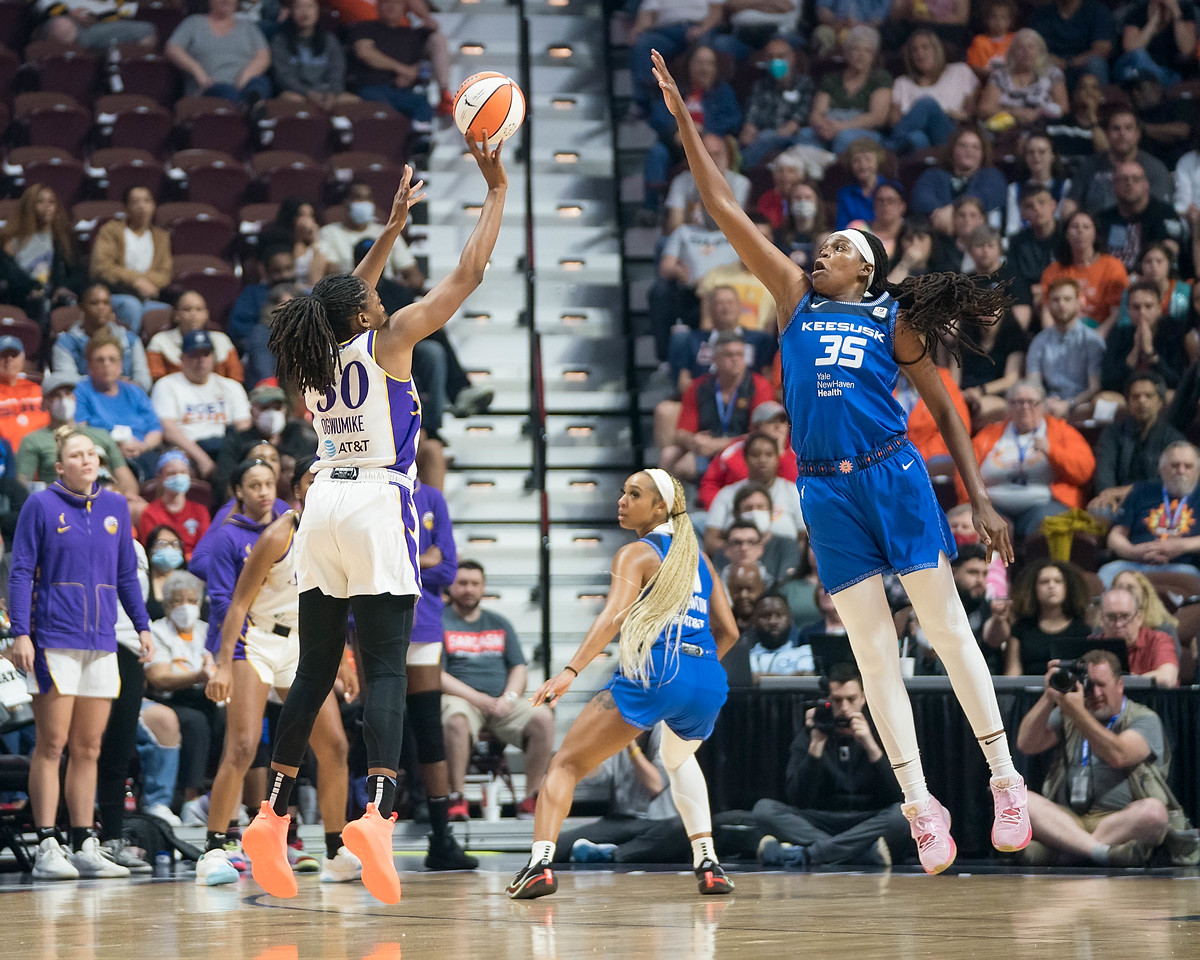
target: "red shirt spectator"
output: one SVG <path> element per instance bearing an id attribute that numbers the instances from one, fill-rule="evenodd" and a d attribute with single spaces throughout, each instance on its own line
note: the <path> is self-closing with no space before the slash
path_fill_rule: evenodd
<path id="1" fill-rule="evenodd" d="M 709 374 L 696 379 L 683 396 L 677 429 L 691 433 L 708 432 L 715 436 L 725 436 L 731 439 L 742 436 L 747 432 L 751 411 L 760 404 L 774 401 L 773 391 L 769 383 L 760 375 L 748 372 L 730 400 L 727 416 L 722 416 L 721 411 L 726 402 L 723 398 L 718 404 L 714 374 Z"/>
<path id="2" fill-rule="evenodd" d="M 1174 642 L 1167 633 L 1143 626 L 1138 632 L 1136 641 L 1128 647 L 1130 673 L 1137 676 L 1149 674 L 1166 664 L 1178 665 Z"/>
<path id="3" fill-rule="evenodd" d="M 48 425 L 50 419 L 42 404 L 42 390 L 39 384 L 25 378 L 24 371 L 26 357 L 22 343 L 17 337 L 10 335 L 0 336 L 0 437 L 8 441 L 14 451 L 18 450 L 22 438 L 28 433 Z"/>
<path id="4" fill-rule="evenodd" d="M 708 510 L 719 489 L 749 477 L 743 450 L 744 440 L 739 439 L 725 448 L 718 456 L 714 457 L 700 482 L 698 498 L 701 505 Z M 790 482 L 796 482 L 798 474 L 795 455 L 790 446 L 789 436 L 790 422 L 782 405 L 773 401 L 756 406 L 751 417 L 751 429 L 761 430 L 775 437 L 782 450 L 777 476 Z"/>

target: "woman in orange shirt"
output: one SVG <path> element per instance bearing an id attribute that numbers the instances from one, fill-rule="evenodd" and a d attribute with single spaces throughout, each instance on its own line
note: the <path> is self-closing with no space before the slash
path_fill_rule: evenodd
<path id="1" fill-rule="evenodd" d="M 1055 280 L 1066 276 L 1079 284 L 1081 317 L 1088 326 L 1096 327 L 1103 337 L 1116 321 L 1123 292 L 1129 283 L 1128 275 L 1120 260 L 1100 250 L 1095 223 L 1091 215 L 1079 210 L 1068 219 L 1053 260 L 1041 275 L 1039 301 L 1044 303 L 1044 293 Z M 1044 319 L 1043 326 L 1050 325 Z"/>

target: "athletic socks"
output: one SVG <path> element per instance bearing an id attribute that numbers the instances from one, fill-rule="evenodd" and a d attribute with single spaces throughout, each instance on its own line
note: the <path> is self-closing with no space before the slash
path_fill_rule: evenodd
<path id="1" fill-rule="evenodd" d="M 698 869 L 705 860 L 715 863 L 718 861 L 712 836 L 702 836 L 690 841 L 693 854 L 693 867 Z"/>
<path id="2" fill-rule="evenodd" d="M 556 848 L 556 843 L 549 841 L 534 841 L 531 848 L 530 864 L 540 863 L 544 861 L 552 862 Z"/>
<path id="3" fill-rule="evenodd" d="M 224 849 L 230 838 L 228 833 L 213 831 L 207 831 L 206 838 L 205 851 L 217 850 Z"/>
<path id="4" fill-rule="evenodd" d="M 382 775 L 368 775 L 367 780 L 367 800 L 374 804 L 380 816 L 386 819 L 391 816 L 394 805 L 397 785 L 395 778 Z"/>
<path id="5" fill-rule="evenodd" d="M 271 770 L 271 780 L 268 790 L 268 802 L 275 814 L 280 817 L 288 817 L 290 797 L 296 782 L 295 778 L 276 770 Z"/>
<path id="6" fill-rule="evenodd" d="M 929 800 L 931 795 L 928 789 L 919 757 L 915 757 L 909 760 L 892 763 L 892 767 L 903 794 L 905 803 L 910 804 L 914 803 L 923 804 Z"/>
<path id="7" fill-rule="evenodd" d="M 437 840 L 444 838 L 449 833 L 449 797 L 429 797 L 427 801 L 430 819 L 430 824 L 433 837 Z"/>
<path id="8" fill-rule="evenodd" d="M 290 846 L 298 841 L 298 825 L 296 817 L 292 817 L 288 824 L 287 839 L 288 846 Z"/>
<path id="9" fill-rule="evenodd" d="M 992 777 L 1011 777 L 1016 776 L 1017 772 L 1013 764 L 1005 731 L 1001 729 L 993 733 L 977 739 L 988 763 Z"/>
<path id="10" fill-rule="evenodd" d="M 36 832 L 39 844 L 44 840 L 52 838 L 61 842 L 59 834 L 55 826 L 37 828 Z"/>
<path id="11" fill-rule="evenodd" d="M 90 837 L 95 835 L 94 829 L 90 827 L 78 827 L 72 826 L 70 829 L 70 844 L 73 851 L 77 852 L 81 851 L 84 842 Z"/>
<path id="12" fill-rule="evenodd" d="M 326 857 L 331 860 L 336 858 L 343 843 L 341 831 L 325 833 L 325 837 Z"/>

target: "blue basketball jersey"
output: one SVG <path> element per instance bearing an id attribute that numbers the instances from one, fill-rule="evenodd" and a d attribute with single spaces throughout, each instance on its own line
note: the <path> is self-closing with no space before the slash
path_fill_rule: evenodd
<path id="1" fill-rule="evenodd" d="M 682 630 L 679 629 L 679 620 L 673 620 L 655 641 L 655 646 L 674 645 L 676 641 L 710 647 L 714 645 L 709 620 L 709 600 L 713 587 L 713 581 L 707 565 L 702 556 L 698 562 L 698 567 L 693 585 L 693 591 L 686 614 L 682 618 Z M 661 560 L 665 558 L 671 538 L 666 534 L 651 533 L 640 540 L 652 547 Z"/>
<path id="2" fill-rule="evenodd" d="M 792 422 L 792 447 L 799 461 L 827 461 L 867 453 L 907 430 L 906 413 L 893 394 L 899 370 L 893 351 L 898 303 L 888 294 L 858 303 L 829 300 L 810 290 L 802 299 L 780 339 L 784 403 Z"/>

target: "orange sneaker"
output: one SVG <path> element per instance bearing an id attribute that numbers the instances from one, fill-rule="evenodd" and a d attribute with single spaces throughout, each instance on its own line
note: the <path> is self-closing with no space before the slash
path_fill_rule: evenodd
<path id="1" fill-rule="evenodd" d="M 377 899 L 386 904 L 397 904 L 401 898 L 401 886 L 395 867 L 392 843 L 392 838 L 396 814 L 386 819 L 380 816 L 374 803 L 368 803 L 364 814 L 361 818 L 346 825 L 342 832 L 344 845 L 362 862 L 362 882 L 369 892 Z"/>
<path id="2" fill-rule="evenodd" d="M 278 817 L 267 801 L 263 801 L 259 813 L 242 833 L 242 847 L 251 862 L 252 877 L 270 895 L 282 898 L 290 898 L 296 896 L 298 888 L 287 854 L 287 834 L 290 816 Z"/>

